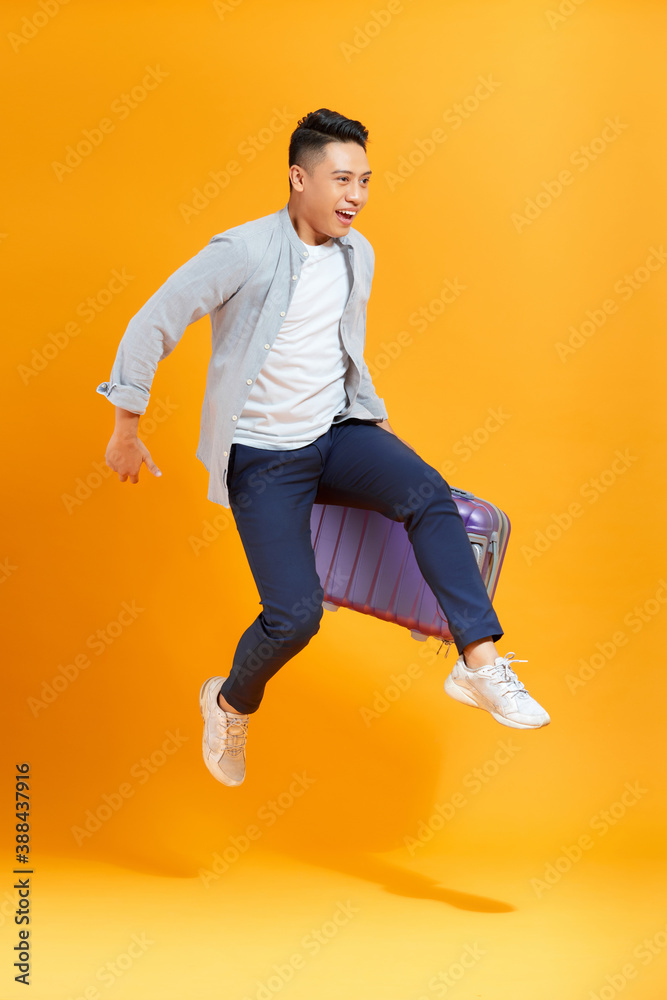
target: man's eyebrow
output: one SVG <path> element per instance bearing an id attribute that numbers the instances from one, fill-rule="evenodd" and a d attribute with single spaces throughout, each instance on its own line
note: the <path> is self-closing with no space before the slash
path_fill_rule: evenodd
<path id="1" fill-rule="evenodd" d="M 350 174 L 354 172 L 348 169 L 338 169 L 331 172 L 332 174 L 341 173 L 345 173 Z M 369 170 L 359 176 L 362 176 L 370 175 L 373 171 Z"/>

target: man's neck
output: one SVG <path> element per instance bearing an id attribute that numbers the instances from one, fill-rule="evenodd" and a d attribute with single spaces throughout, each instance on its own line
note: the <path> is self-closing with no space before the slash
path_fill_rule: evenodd
<path id="1" fill-rule="evenodd" d="M 288 212 L 290 220 L 297 235 L 301 241 L 307 245 L 314 246 L 319 246 L 329 241 L 331 237 L 320 234 L 316 234 L 308 224 L 298 218 L 294 203 L 290 200 L 288 203 Z"/>

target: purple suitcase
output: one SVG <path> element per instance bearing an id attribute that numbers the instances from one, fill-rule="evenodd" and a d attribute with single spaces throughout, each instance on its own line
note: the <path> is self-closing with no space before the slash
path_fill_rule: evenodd
<path id="1" fill-rule="evenodd" d="M 314 503 L 311 520 L 311 531 L 317 571 L 324 591 L 324 607 L 334 611 L 343 606 L 407 627 L 415 639 L 424 640 L 431 635 L 449 643 L 453 641 L 445 615 L 421 573 L 403 523 L 394 521 L 375 511 L 328 504 Z M 492 503 L 481 499 L 466 491 L 449 487 L 462 517 L 490 598 L 494 596 L 510 533 L 508 516 Z"/>

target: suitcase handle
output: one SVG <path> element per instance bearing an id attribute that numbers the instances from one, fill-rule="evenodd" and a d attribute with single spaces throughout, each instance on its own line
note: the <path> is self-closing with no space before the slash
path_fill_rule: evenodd
<path id="1" fill-rule="evenodd" d="M 488 542 L 485 536 L 470 532 L 468 536 L 481 577 L 489 593 L 491 584 L 494 579 L 494 571 L 496 567 L 498 548 L 498 537 L 497 532 L 493 532 Z M 437 603 L 436 610 L 439 618 L 446 623 L 447 619 Z M 489 553 L 489 561 L 485 570 L 486 575 L 481 571 L 487 552 Z M 466 491 L 456 491 L 462 493 Z"/>
<path id="2" fill-rule="evenodd" d="M 486 583 L 488 591 L 490 595 L 495 592 L 496 578 L 499 571 L 498 559 L 499 547 L 499 542 L 498 533 L 494 531 L 489 541 L 489 553 L 488 576 Z"/>
<path id="3" fill-rule="evenodd" d="M 486 554 L 490 546 L 487 542 L 487 537 L 472 532 L 468 532 L 468 537 L 475 556 L 478 567 L 481 574 Z M 488 580 L 485 579 L 485 586 Z"/>

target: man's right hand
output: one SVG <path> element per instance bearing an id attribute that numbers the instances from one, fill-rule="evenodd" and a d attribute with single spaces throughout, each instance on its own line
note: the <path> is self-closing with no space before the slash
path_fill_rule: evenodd
<path id="1" fill-rule="evenodd" d="M 157 477 L 162 476 L 161 472 L 153 461 L 149 452 L 144 443 L 138 438 L 129 438 L 120 436 L 114 433 L 109 442 L 105 455 L 106 464 L 119 474 L 119 479 L 122 483 L 129 479 L 132 483 L 138 483 L 138 476 L 143 461 L 151 473 Z"/>
<path id="2" fill-rule="evenodd" d="M 106 450 L 105 459 L 107 466 L 118 473 L 120 482 L 129 480 L 133 483 L 138 483 L 138 478 L 142 463 L 145 463 L 149 471 L 157 477 L 162 476 L 161 472 L 153 461 L 147 448 L 137 435 L 137 430 L 139 415 L 116 406 L 116 426 Z"/>

